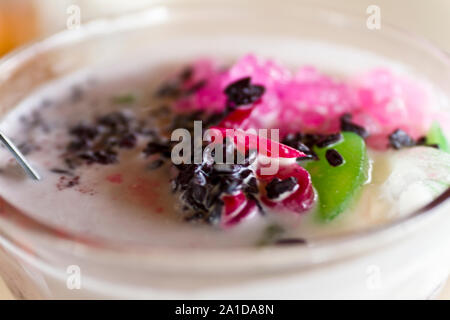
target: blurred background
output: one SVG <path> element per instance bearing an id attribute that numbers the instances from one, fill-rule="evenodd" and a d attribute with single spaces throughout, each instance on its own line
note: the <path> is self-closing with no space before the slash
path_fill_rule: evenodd
<path id="1" fill-rule="evenodd" d="M 100 17 L 109 16 L 143 9 L 154 2 L 163 3 L 170 0 L 47 0 L 0 0 L 0 56 L 14 48 L 37 38 L 43 37 L 61 30 L 67 27 L 67 23 L 70 16 L 76 14 L 75 10 L 79 9 L 81 23 Z M 378 5 L 381 9 L 382 20 L 388 21 L 412 32 L 419 34 L 435 43 L 442 48 L 450 52 L 450 0 L 313 0 L 306 0 L 302 2 L 311 2 L 330 6 L 360 15 L 365 15 L 368 5 Z M 188 2 L 192 0 L 184 0 Z"/>
<path id="2" fill-rule="evenodd" d="M 0 57 L 13 49 L 29 42 L 68 28 L 76 28 L 79 16 L 81 24 L 96 18 L 110 16 L 140 10 L 154 3 L 163 3 L 169 0 L 37 0 L 0 0 Z M 303 2 L 310 2 L 316 4 L 323 4 L 358 15 L 366 15 L 366 10 L 369 5 L 378 5 L 381 10 L 381 21 L 391 23 L 411 32 L 418 34 L 434 43 L 445 51 L 450 52 L 450 0 L 313 0 L 297 0 Z M 0 278 L 0 299 L 13 299 L 1 280 Z M 450 298 L 450 285 L 442 293 L 441 298 Z M 184 0 L 187 2 L 196 0 Z"/>

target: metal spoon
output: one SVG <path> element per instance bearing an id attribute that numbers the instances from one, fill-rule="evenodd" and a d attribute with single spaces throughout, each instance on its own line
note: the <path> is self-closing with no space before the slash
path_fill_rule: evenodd
<path id="1" fill-rule="evenodd" d="M 1 132 L 0 133 L 0 140 L 6 147 L 14 157 L 19 164 L 30 178 L 31 178 L 38 181 L 41 179 L 39 175 L 36 170 L 34 170 L 24 156 L 19 150 L 12 142 L 10 139 Z"/>

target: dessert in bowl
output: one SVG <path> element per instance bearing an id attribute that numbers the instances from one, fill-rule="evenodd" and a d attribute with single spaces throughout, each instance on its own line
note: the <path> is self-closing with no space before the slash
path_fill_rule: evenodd
<path id="1" fill-rule="evenodd" d="M 26 297 L 63 297 L 198 298 L 252 297 L 269 298 L 360 297 L 429 297 L 446 276 L 449 258 L 429 242 L 446 244 L 445 194 L 450 182 L 448 144 L 449 118 L 445 90 L 448 85 L 448 62 L 437 52 L 404 36 L 396 48 L 390 41 L 401 36 L 393 30 L 368 36 L 374 42 L 370 48 L 341 24 L 342 39 L 330 42 L 326 30 L 336 28 L 336 16 L 320 9 L 293 6 L 311 31 L 292 32 L 290 19 L 282 20 L 284 9 L 274 19 L 270 31 L 258 20 L 260 9 L 250 13 L 246 4 L 218 4 L 187 8 L 175 2 L 135 16 L 89 25 L 78 32 L 63 33 L 7 59 L 2 66 L 9 72 L 1 92 L 7 113 L 3 116 L 0 126 L 18 145 L 44 178 L 38 183 L 26 180 L 6 153 L 2 154 L 0 192 L 4 202 L 2 221 L 5 275 L 15 292 Z M 79 266 L 82 282 L 81 290 L 71 290 L 66 285 L 68 267 Z M 239 7 L 249 23 L 247 28 L 228 25 L 233 6 Z M 422 53 L 429 58 L 429 67 L 419 71 L 410 66 Z M 428 257 L 427 264 L 410 251 L 413 247 Z M 409 48 L 415 53 L 400 60 L 401 48 Z M 218 19 L 213 27 L 204 13 L 209 12 Z M 191 140 L 181 146 L 178 132 Z M 339 16 L 350 25 L 360 20 Z M 379 271 L 382 282 L 371 283 Z M 129 26 L 131 21 L 142 21 L 142 25 Z M 263 8 L 277 7 L 268 1 Z"/>

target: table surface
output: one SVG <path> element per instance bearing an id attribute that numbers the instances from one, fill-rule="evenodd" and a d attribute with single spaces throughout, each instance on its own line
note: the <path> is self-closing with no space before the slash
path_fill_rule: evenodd
<path id="1" fill-rule="evenodd" d="M 450 1 L 446 0 L 430 0 L 426 1 L 416 0 L 398 0 L 394 1 L 386 0 L 378 0 L 376 3 L 380 6 L 382 21 L 384 19 L 413 32 L 420 34 L 429 39 L 445 50 L 450 52 L 450 33 L 444 31 L 450 29 Z M 366 8 L 375 2 L 372 0 L 348 0 L 339 2 L 339 6 L 344 7 L 344 10 L 351 11 L 357 14 L 365 13 Z M 14 299 L 0 277 L 0 300 L 5 299 Z M 450 299 L 450 280 L 438 298 L 442 299 Z M 331 3 L 335 7 L 337 6 L 336 2 L 331 0 L 316 0 L 322 3 Z"/>
<path id="2" fill-rule="evenodd" d="M 13 299 L 12 295 L 11 294 L 7 288 L 5 284 L 0 277 L 0 300 L 9 300 Z"/>
<path id="3" fill-rule="evenodd" d="M 0 300 L 12 300 L 14 299 L 12 295 L 0 277 Z M 449 281 L 442 291 L 438 297 L 438 299 L 443 300 L 450 300 L 450 281 Z"/>

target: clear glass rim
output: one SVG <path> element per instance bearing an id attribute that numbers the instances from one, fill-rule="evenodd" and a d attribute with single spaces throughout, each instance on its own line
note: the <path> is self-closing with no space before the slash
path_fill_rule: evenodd
<path id="1" fill-rule="evenodd" d="M 336 248 L 344 248 L 353 242 L 378 238 L 392 239 L 409 233 L 413 228 L 400 228 L 406 225 L 419 225 L 419 222 L 439 210 L 435 208 L 425 208 L 388 224 L 345 234 L 332 236 L 314 242 L 313 246 L 307 245 L 275 246 L 259 249 L 243 247 L 222 249 L 208 248 L 195 248 L 187 250 L 183 248 L 137 246 L 130 248 L 130 246 L 94 238 L 84 237 L 41 222 L 19 210 L 10 216 L 0 215 L 0 220 L 4 220 L 10 226 L 27 234 L 41 238 L 57 242 L 69 248 L 76 246 L 85 254 L 92 253 L 95 257 L 100 251 L 103 257 L 117 258 L 117 255 L 126 255 L 133 259 L 135 258 L 141 261 L 147 258 L 177 258 L 194 255 L 207 258 L 232 255 L 239 257 L 253 255 L 259 261 L 269 258 L 273 260 L 277 258 L 273 255 L 277 252 L 286 257 L 292 256 L 294 260 L 307 251 L 332 253 Z M 0 60 L 0 73 L 16 68 L 32 56 L 34 52 L 56 48 L 72 41 L 81 40 L 111 32 L 113 31 L 105 29 L 105 23 L 115 22 L 136 15 L 132 13 L 109 20 L 95 20 L 82 26 L 80 30 L 65 30 L 41 41 L 35 42 L 11 52 Z M 449 56 L 426 39 L 385 22 L 383 22 L 383 29 L 423 48 L 450 69 L 450 61 Z M 350 23 L 363 20 L 362 17 L 335 10 L 322 6 L 308 4 L 307 6 L 318 10 L 326 16 L 338 17 Z M 144 11 L 149 12 L 162 5 L 169 6 L 176 1 L 157 2 Z M 2 231 L 0 236 L 11 241 L 15 238 L 12 232 Z M 305 256 L 313 259 L 312 263 L 321 263 L 332 259 L 314 259 L 315 254 Z M 121 28 L 113 30 L 121 32 L 130 28 L 121 22 Z M 296 5 L 306 6 L 301 3 Z M 441 203 L 439 207 L 445 204 Z"/>

